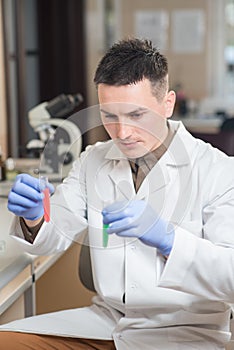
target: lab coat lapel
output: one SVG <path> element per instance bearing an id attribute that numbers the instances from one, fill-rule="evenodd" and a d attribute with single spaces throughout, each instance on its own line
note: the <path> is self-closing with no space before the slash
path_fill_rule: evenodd
<path id="1" fill-rule="evenodd" d="M 168 149 L 160 159 L 151 170 L 142 183 L 139 189 L 137 194 L 137 198 L 143 199 L 157 191 L 163 190 L 173 179 L 174 176 L 179 176 L 177 175 L 183 171 L 189 172 L 187 167 L 190 163 L 191 159 L 191 155 L 194 149 L 195 145 L 194 141 L 191 135 L 187 132 L 182 124 L 179 125 L 178 129 Z M 175 127 L 173 121 L 169 123 L 171 123 L 171 128 Z M 186 148 L 184 142 L 184 141 L 186 138 Z"/>
<path id="2" fill-rule="evenodd" d="M 129 163 L 127 159 L 124 159 L 117 161 L 117 163 L 110 173 L 109 176 L 112 180 L 116 187 L 118 193 L 121 193 L 122 198 L 122 199 L 126 199 L 128 200 L 132 199 L 135 195 L 135 191 L 132 176 L 130 167 Z M 121 198 L 117 198 L 117 200 L 120 200 Z"/>
<path id="3" fill-rule="evenodd" d="M 124 199 L 131 199 L 137 196 L 137 198 L 142 199 L 148 197 L 150 193 L 154 192 L 166 186 L 169 180 L 169 176 L 165 168 L 158 163 L 151 171 L 144 180 L 141 186 L 136 195 L 132 177 L 131 169 L 127 158 L 122 153 L 114 143 L 106 154 L 106 158 L 109 159 L 116 160 L 112 170 L 109 175 L 118 190 L 123 195 Z"/>
<path id="4" fill-rule="evenodd" d="M 139 199 L 143 199 L 147 197 L 154 192 L 164 188 L 168 183 L 170 179 L 170 177 L 166 167 L 164 166 L 159 162 L 158 162 L 144 179 L 137 193 L 137 198 Z"/>
<path id="5" fill-rule="evenodd" d="M 132 176 L 130 165 L 126 157 L 114 143 L 112 143 L 112 147 L 108 151 L 105 158 L 113 161 L 113 167 L 108 176 L 114 184 L 117 190 L 117 196 L 116 200 L 126 199 L 128 200 L 132 199 L 135 195 L 135 191 Z"/>

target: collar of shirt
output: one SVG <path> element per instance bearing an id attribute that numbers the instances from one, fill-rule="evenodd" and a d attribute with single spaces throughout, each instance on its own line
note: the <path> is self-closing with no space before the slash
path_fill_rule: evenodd
<path id="1" fill-rule="evenodd" d="M 148 153 L 142 157 L 141 157 L 134 159 L 129 160 L 129 161 L 133 174 L 137 174 L 138 168 L 139 167 L 143 168 L 145 176 L 147 175 L 157 162 L 163 155 L 167 150 L 174 136 L 175 132 L 170 127 L 168 123 L 168 133 L 166 138 L 162 144 L 157 148 L 151 152 Z"/>

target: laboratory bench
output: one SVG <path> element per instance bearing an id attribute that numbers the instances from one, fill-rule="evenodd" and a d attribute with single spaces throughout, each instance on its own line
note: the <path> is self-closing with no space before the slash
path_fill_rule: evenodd
<path id="1" fill-rule="evenodd" d="M 222 125 L 223 121 L 221 118 L 213 116 L 208 118 L 200 118 L 193 116 L 189 116 L 191 117 L 184 118 L 180 118 L 180 119 L 188 130 L 193 133 L 206 134 L 218 134 Z M 179 118 L 176 119 L 179 120 Z"/>
<path id="2" fill-rule="evenodd" d="M 35 256 L 25 253 L 17 244 L 9 234 L 10 226 L 13 219 L 13 214 L 8 211 L 7 206 L 7 193 L 9 190 L 9 183 L 0 183 L 0 219 L 1 223 L 0 236 L 0 323 L 4 323 L 8 318 L 6 313 L 16 303 L 20 301 L 18 310 L 17 317 L 22 317 L 34 315 L 36 312 L 35 282 L 60 258 L 61 254 L 44 257 Z"/>
<path id="3" fill-rule="evenodd" d="M 218 134 L 222 125 L 223 121 L 223 119 L 219 116 L 213 115 L 213 114 L 205 116 L 204 116 L 197 114 L 189 114 L 185 116 L 177 115 L 179 114 L 175 114 L 172 116 L 172 120 L 179 121 L 183 123 L 187 130 L 188 130 L 193 133 L 208 134 Z"/>
<path id="4" fill-rule="evenodd" d="M 10 321 L 13 319 L 36 315 L 36 283 L 41 276 L 60 258 L 61 254 L 57 254 L 52 256 L 33 256 L 29 254 L 23 253 L 8 263 L 0 258 L 0 264 L 1 268 L 0 273 L 0 324 Z M 11 308 L 18 304 L 18 306 L 16 314 L 12 316 Z"/>
<path id="5" fill-rule="evenodd" d="M 188 117 L 173 116 L 173 119 L 182 121 L 187 130 L 195 137 L 204 141 L 210 144 L 224 152 L 230 156 L 234 156 L 234 131 L 233 124 L 230 130 L 223 130 L 224 120 L 222 117 L 212 115 L 205 117 L 201 117 L 192 115 Z"/>

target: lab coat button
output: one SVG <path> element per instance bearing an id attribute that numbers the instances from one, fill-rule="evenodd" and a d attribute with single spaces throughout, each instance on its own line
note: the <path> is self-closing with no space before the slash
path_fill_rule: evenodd
<path id="1" fill-rule="evenodd" d="M 136 249 L 136 245 L 134 244 L 131 245 L 131 250 L 135 250 Z"/>
<path id="2" fill-rule="evenodd" d="M 138 289 L 137 288 L 137 284 L 136 283 L 132 283 L 130 287 L 132 290 Z"/>
<path id="3" fill-rule="evenodd" d="M 122 334 L 120 333 L 117 334 L 118 339 L 121 339 L 122 338 Z"/>

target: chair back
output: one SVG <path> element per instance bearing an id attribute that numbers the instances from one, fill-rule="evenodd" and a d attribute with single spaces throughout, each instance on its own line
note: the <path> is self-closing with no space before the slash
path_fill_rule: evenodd
<path id="1" fill-rule="evenodd" d="M 88 232 L 86 232 L 84 236 L 83 243 L 81 247 L 80 253 L 79 260 L 78 272 L 80 280 L 85 287 L 91 291 L 95 292 L 95 288 L 94 286 L 92 269 L 91 262 L 90 252 L 89 243 Z"/>

